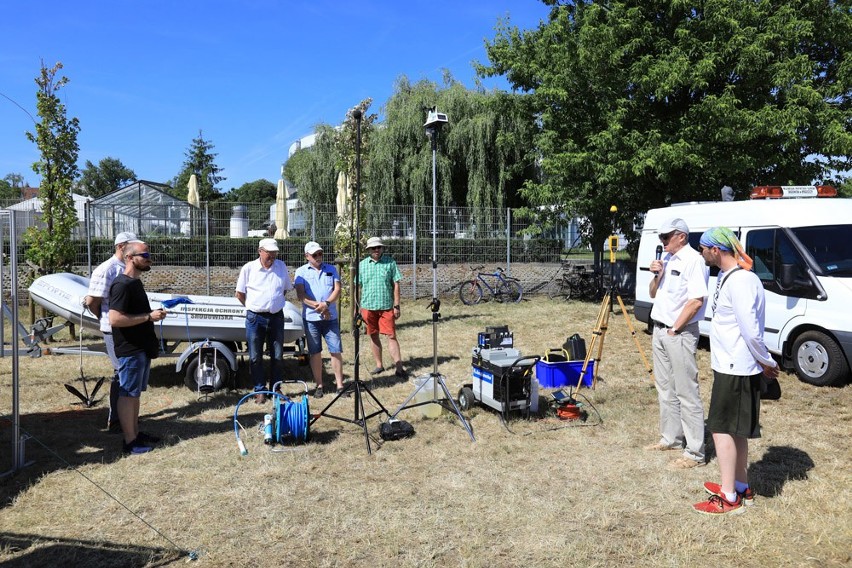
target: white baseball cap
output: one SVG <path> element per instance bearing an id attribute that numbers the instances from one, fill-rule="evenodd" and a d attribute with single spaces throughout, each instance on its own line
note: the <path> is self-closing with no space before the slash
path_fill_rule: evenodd
<path id="1" fill-rule="evenodd" d="M 138 242 L 138 239 L 135 233 L 129 232 L 122 232 L 117 234 L 114 241 L 114 246 L 130 242 Z"/>
<path id="2" fill-rule="evenodd" d="M 268 252 L 275 252 L 279 251 L 279 249 L 276 240 L 271 238 L 261 239 L 259 243 L 259 248 L 263 249 Z"/>
<path id="3" fill-rule="evenodd" d="M 304 248 L 304 252 L 311 255 L 319 251 L 323 250 L 317 242 L 311 241 L 306 244 Z"/>

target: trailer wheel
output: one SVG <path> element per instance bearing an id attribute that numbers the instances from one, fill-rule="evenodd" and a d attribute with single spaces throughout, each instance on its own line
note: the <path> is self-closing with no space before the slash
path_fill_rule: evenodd
<path id="1" fill-rule="evenodd" d="M 471 388 L 467 387 L 462 387 L 459 392 L 457 401 L 459 406 L 460 410 L 466 411 L 471 409 L 475 401 L 474 394 Z"/>
<path id="2" fill-rule="evenodd" d="M 841 349 L 835 341 L 827 335 L 818 331 L 808 331 L 801 334 L 796 340 L 793 347 L 793 360 L 797 376 L 804 382 L 817 386 L 842 386 L 849 372 L 848 364 Z"/>
<path id="3" fill-rule="evenodd" d="M 226 386 L 230 378 L 231 372 L 227 361 L 222 355 L 216 357 L 212 389 L 208 387 L 204 387 L 202 391 L 210 392 L 221 389 Z M 184 381 L 186 386 L 194 392 L 199 392 L 199 381 L 200 369 L 199 362 L 200 356 L 197 356 L 187 363 Z M 209 358 L 212 364 L 212 355 L 201 355 Z"/>

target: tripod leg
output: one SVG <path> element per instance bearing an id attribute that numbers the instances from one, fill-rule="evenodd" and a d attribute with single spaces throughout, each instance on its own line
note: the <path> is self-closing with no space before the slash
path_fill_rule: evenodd
<path id="1" fill-rule="evenodd" d="M 469 435 L 472 441 L 476 441 L 469 423 L 463 416 L 447 386 L 442 376 L 438 377 L 438 381 L 447 399 L 452 407 L 453 412 L 456 414 L 463 426 Z"/>
<path id="2" fill-rule="evenodd" d="M 592 390 L 596 387 L 600 364 L 602 356 L 606 334 L 608 330 L 608 324 L 611 311 L 611 297 L 610 293 L 607 293 L 604 298 L 604 304 L 605 306 L 603 322 L 601 328 L 600 341 L 598 345 L 598 349 L 595 368 L 594 370 L 592 384 Z"/>
<path id="3" fill-rule="evenodd" d="M 655 384 L 655 379 L 653 373 L 653 369 L 649 362 L 636 334 L 635 329 L 628 315 L 628 313 L 620 295 L 616 296 L 623 315 L 635 344 L 642 360 L 650 377 L 652 384 Z"/>
<path id="4" fill-rule="evenodd" d="M 587 371 L 589 362 L 592 360 L 595 347 L 601 344 L 606 330 L 609 308 L 609 299 L 608 294 L 603 298 L 592 334 L 593 336 L 587 351 L 586 357 L 577 382 L 576 389 L 579 390 L 583 378 Z M 595 366 L 594 376 L 592 384 L 594 386 L 600 359 L 600 348 L 598 356 Z"/>
<path id="5" fill-rule="evenodd" d="M 355 396 L 354 419 L 354 423 L 361 425 L 363 429 L 365 438 L 365 442 L 368 454 L 371 454 L 371 447 L 367 424 L 365 409 L 364 408 L 362 392 L 360 382 L 355 382 Z"/>

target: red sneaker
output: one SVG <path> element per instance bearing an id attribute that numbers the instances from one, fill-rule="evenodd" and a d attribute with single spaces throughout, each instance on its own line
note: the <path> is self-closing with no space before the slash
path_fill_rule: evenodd
<path id="1" fill-rule="evenodd" d="M 722 497 L 721 488 L 720 484 L 709 482 L 704 482 L 704 489 L 708 494 Z M 754 503 L 754 494 L 750 486 L 746 491 L 738 494 L 741 499 L 744 506 L 752 506 Z"/>
<path id="2" fill-rule="evenodd" d="M 710 515 L 725 514 L 727 513 L 736 514 L 742 513 L 744 510 L 741 497 L 737 495 L 736 501 L 732 503 L 728 501 L 723 497 L 716 495 L 711 495 L 708 500 L 692 506 L 697 512 Z"/>

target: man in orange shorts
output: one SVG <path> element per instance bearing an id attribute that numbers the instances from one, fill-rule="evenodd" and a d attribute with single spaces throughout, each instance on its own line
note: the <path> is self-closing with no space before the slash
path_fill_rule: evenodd
<path id="1" fill-rule="evenodd" d="M 384 371 L 380 334 L 388 337 L 388 349 L 395 366 L 395 376 L 402 378 L 408 376 L 402 364 L 399 343 L 396 337 L 395 321 L 400 317 L 400 281 L 402 277 L 395 261 L 390 257 L 384 255 L 384 246 L 380 238 L 373 237 L 368 240 L 366 247 L 370 255 L 360 262 L 358 280 L 361 287 L 361 315 L 366 324 L 367 333 L 371 340 L 371 345 L 376 367 L 369 373 L 376 376 Z"/>

